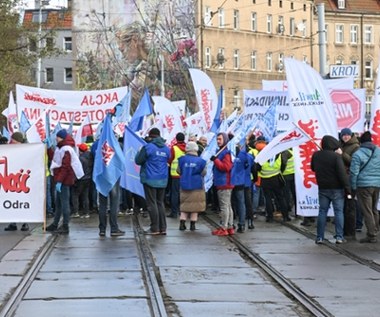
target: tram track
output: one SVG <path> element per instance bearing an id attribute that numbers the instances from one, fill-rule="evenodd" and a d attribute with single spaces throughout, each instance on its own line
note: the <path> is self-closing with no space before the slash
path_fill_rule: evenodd
<path id="1" fill-rule="evenodd" d="M 254 252 L 241 242 L 239 240 L 236 236 L 228 236 L 229 241 L 235 245 L 240 254 L 257 266 L 269 276 L 283 291 L 286 295 L 294 301 L 296 301 L 299 305 L 313 316 L 320 317 L 333 317 L 334 315 L 329 312 L 321 305 L 312 298 L 306 294 L 298 287 L 278 271 L 266 261 L 258 254 Z M 218 227 L 218 223 L 206 214 L 202 217 L 207 223 L 213 227 Z"/>
<path id="2" fill-rule="evenodd" d="M 13 291 L 4 305 L 0 311 L 0 317 L 9 317 L 13 316 L 24 296 L 33 282 L 39 271 L 60 239 L 60 235 L 53 235 L 43 247 L 40 251 L 39 254 L 35 257 L 26 273 L 22 278 L 18 285 Z"/>

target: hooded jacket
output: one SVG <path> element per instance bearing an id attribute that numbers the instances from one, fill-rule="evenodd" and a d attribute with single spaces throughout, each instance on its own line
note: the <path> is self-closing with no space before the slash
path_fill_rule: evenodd
<path id="1" fill-rule="evenodd" d="M 231 172 L 233 165 L 231 156 L 230 151 L 225 147 L 217 156 L 214 162 L 213 170 L 214 182 L 216 189 L 233 189 L 234 185 L 231 184 Z M 223 137 L 223 143 L 219 151 L 226 145 L 229 140 L 227 133 L 220 133 Z"/>
<path id="2" fill-rule="evenodd" d="M 358 150 L 360 146 L 358 138 L 354 135 L 353 135 L 350 140 L 349 140 L 346 142 L 341 141 L 340 146 L 343 152 L 342 155 L 343 160 L 345 165 L 348 170 L 350 166 L 353 153 L 357 151 Z"/>
<path id="3" fill-rule="evenodd" d="M 158 137 L 154 137 L 151 141 L 142 147 L 140 151 L 136 154 L 135 161 L 136 164 L 141 166 L 140 173 L 140 179 L 142 184 L 146 184 L 152 187 L 157 188 L 166 188 L 168 181 L 168 162 L 170 158 L 170 149 L 166 146 L 164 138 Z"/>
<path id="4" fill-rule="evenodd" d="M 348 176 L 346 172 L 342 157 L 342 156 L 334 151 L 340 147 L 339 141 L 332 136 L 327 135 L 322 138 L 321 146 L 322 150 L 315 152 L 312 157 L 311 162 L 311 168 L 315 173 L 318 186 L 319 189 L 345 189 L 346 193 L 350 193 L 351 191 Z"/>

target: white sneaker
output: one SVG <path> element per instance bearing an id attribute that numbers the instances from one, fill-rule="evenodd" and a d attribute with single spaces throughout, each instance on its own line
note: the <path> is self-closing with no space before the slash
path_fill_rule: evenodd
<path id="1" fill-rule="evenodd" d="M 71 218 L 79 218 L 80 216 L 80 214 L 79 213 L 75 213 L 71 215 Z"/>

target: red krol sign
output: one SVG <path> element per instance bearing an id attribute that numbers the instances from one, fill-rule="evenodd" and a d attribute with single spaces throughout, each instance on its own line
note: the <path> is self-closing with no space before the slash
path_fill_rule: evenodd
<path id="1" fill-rule="evenodd" d="M 355 123 L 359 121 L 361 117 L 362 110 L 362 106 L 360 101 L 351 90 L 332 90 L 330 94 L 333 104 L 337 119 L 338 129 L 340 130 L 344 128 L 350 128 L 355 125 Z"/>

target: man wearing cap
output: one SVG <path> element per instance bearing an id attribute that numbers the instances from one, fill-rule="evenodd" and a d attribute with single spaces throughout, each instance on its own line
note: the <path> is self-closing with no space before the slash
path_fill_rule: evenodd
<path id="1" fill-rule="evenodd" d="M 149 140 L 147 144 L 142 147 L 136 155 L 135 159 L 135 163 L 141 166 L 140 173 L 140 180 L 144 187 L 145 196 L 148 210 L 151 222 L 150 229 L 144 232 L 145 234 L 154 235 L 166 235 L 166 219 L 164 199 L 165 199 L 165 192 L 168 182 L 168 164 L 170 157 L 170 149 L 165 144 L 165 140 L 160 135 L 160 131 L 156 128 L 152 128 L 149 133 Z"/>
<path id="2" fill-rule="evenodd" d="M 94 161 L 92 154 L 88 149 L 87 144 L 83 143 L 78 146 L 79 152 L 79 158 L 84 172 L 84 176 L 76 181 L 71 190 L 72 195 L 73 209 L 73 214 L 79 216 L 79 201 L 82 201 L 83 207 L 83 215 L 80 217 L 86 218 L 90 218 L 89 203 L 89 190 L 91 185 Z"/>
<path id="3" fill-rule="evenodd" d="M 367 231 L 366 237 L 360 240 L 360 243 L 376 243 L 379 230 L 379 214 L 377 209 L 377 205 L 379 197 L 380 183 L 380 150 L 376 145 L 372 143 L 372 137 L 370 131 L 365 131 L 360 138 L 360 147 L 352 156 L 350 168 L 350 178 L 352 190 L 356 193 L 360 209 L 362 211 Z"/>
<path id="4" fill-rule="evenodd" d="M 74 150 L 75 142 L 73 138 L 69 135 L 65 129 L 59 130 L 56 135 L 57 147 L 55 150 L 50 169 L 55 183 L 56 193 L 56 208 L 53 222 L 46 229 L 47 231 L 65 234 L 69 234 L 70 204 L 70 187 L 74 185 L 76 179 L 80 179 L 84 174 L 81 162 Z M 58 229 L 58 226 L 62 214 L 63 222 L 62 226 Z"/>
<path id="5" fill-rule="evenodd" d="M 349 199 L 345 198 L 344 211 L 344 234 L 345 238 L 353 240 L 355 239 L 356 227 L 361 229 L 362 225 L 362 216 L 360 210 L 357 205 L 357 201 L 353 199 Z M 353 153 L 357 151 L 360 147 L 358 138 L 352 133 L 351 129 L 345 128 L 341 130 L 340 137 L 340 148 L 336 152 L 341 155 L 347 172 L 349 174 L 350 165 Z"/>
<path id="6" fill-rule="evenodd" d="M 185 138 L 184 134 L 180 132 L 176 136 L 176 143 L 171 147 L 170 152 L 170 159 L 169 161 L 170 167 L 171 187 L 170 185 L 171 193 L 170 195 L 171 199 L 171 213 L 167 216 L 173 218 L 177 218 L 179 213 L 180 197 L 180 191 L 179 193 L 180 185 L 180 176 L 177 171 L 178 163 L 179 158 L 185 155 L 185 151 L 186 143 L 184 142 Z"/>
<path id="7" fill-rule="evenodd" d="M 11 135 L 11 139 L 9 143 L 10 144 L 18 144 L 27 143 L 24 141 L 26 141 L 22 133 L 20 132 L 15 132 Z M 6 231 L 13 231 L 17 230 L 17 224 L 15 223 L 11 223 L 6 227 L 3 229 Z M 24 223 L 21 228 L 21 231 L 28 231 L 29 229 L 29 225 L 26 223 Z"/>

